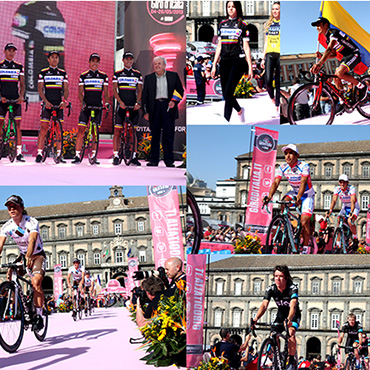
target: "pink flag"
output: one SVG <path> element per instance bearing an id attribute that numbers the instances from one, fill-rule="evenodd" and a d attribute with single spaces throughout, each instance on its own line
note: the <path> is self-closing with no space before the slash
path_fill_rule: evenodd
<path id="1" fill-rule="evenodd" d="M 61 264 L 56 264 L 58 265 L 54 265 L 54 290 L 55 300 L 57 300 L 62 293 L 63 295 L 62 277 L 62 273 Z"/>
<path id="2" fill-rule="evenodd" d="M 370 245 L 370 204 L 369 204 L 367 212 L 367 216 L 366 231 L 366 244 L 369 245 Z"/>
<path id="3" fill-rule="evenodd" d="M 203 350 L 203 331 L 204 317 L 205 295 L 206 267 L 206 255 L 189 254 L 187 258 L 187 290 L 186 294 L 187 306 L 187 368 L 197 367 L 202 360 Z"/>
<path id="4" fill-rule="evenodd" d="M 156 270 L 159 266 L 164 266 L 165 261 L 172 257 L 177 257 L 184 261 L 184 251 L 182 229 L 180 220 L 179 203 L 177 188 L 176 186 L 148 186 L 148 199 L 151 223 L 154 251 L 154 257 Z"/>
<path id="5" fill-rule="evenodd" d="M 139 264 L 138 259 L 137 257 L 133 257 L 128 259 L 128 268 L 129 266 L 128 273 L 128 288 L 129 294 L 131 294 L 131 290 L 135 288 L 137 286 L 136 283 L 133 278 L 133 275 L 135 271 L 138 271 Z"/>
<path id="6" fill-rule="evenodd" d="M 276 156 L 278 140 L 278 132 L 256 126 L 253 152 L 252 167 L 251 171 L 245 224 L 250 233 L 255 233 L 257 230 L 263 244 L 265 242 L 267 231 L 272 218 L 272 204 L 269 205 L 270 215 L 265 208 L 262 210 L 262 199 L 269 194 L 270 187 L 274 180 Z"/>

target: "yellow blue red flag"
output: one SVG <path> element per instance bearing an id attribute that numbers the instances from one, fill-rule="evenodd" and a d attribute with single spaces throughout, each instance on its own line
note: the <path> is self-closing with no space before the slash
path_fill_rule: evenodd
<path id="1" fill-rule="evenodd" d="M 358 74 L 363 74 L 370 66 L 370 34 L 366 32 L 344 8 L 336 1 L 321 1 L 320 16 L 328 19 L 331 25 L 330 28 L 338 29 L 348 35 L 359 48 L 361 56 L 361 62 L 353 70 Z M 319 41 L 322 46 L 326 48 L 327 46 L 326 40 L 324 35 L 319 34 Z M 342 60 L 342 55 L 338 54 L 337 59 Z"/>
<path id="2" fill-rule="evenodd" d="M 182 98 L 181 94 L 176 91 L 178 90 L 174 90 L 173 95 L 171 100 L 174 101 L 181 101 L 182 99 Z"/>

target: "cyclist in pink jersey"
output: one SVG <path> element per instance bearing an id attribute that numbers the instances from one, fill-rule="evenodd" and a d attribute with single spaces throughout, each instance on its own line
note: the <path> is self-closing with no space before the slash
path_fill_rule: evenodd
<path id="1" fill-rule="evenodd" d="M 269 195 L 264 198 L 263 202 L 266 204 L 270 201 L 278 188 L 283 176 L 285 176 L 293 190 L 288 192 L 283 198 L 283 200 L 292 200 L 296 198 L 295 202 L 296 206 L 302 206 L 301 209 L 302 214 L 301 217 L 303 244 L 303 253 L 308 253 L 308 244 L 311 237 L 310 222 L 313 213 L 315 192 L 312 185 L 310 173 L 310 169 L 308 163 L 298 160 L 299 154 L 297 147 L 293 144 L 288 145 L 283 147 L 282 150 L 285 156 L 286 163 L 283 164 L 276 170 L 275 179 L 270 189 Z"/>

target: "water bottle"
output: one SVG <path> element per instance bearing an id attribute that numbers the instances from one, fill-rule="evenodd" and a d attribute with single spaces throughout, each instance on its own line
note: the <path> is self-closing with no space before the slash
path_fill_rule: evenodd
<path id="1" fill-rule="evenodd" d="M 57 1 L 36 1 L 25 3 L 19 6 L 13 18 L 12 29 L 12 34 L 24 40 L 25 58 L 24 66 L 25 72 L 26 93 L 30 102 L 37 102 L 40 100 L 38 92 L 38 75 L 40 70 L 48 66 L 47 57 L 48 52 L 52 50 L 58 51 L 60 55 L 59 67 L 64 69 L 64 45 L 66 26 L 65 20 L 57 7 Z"/>

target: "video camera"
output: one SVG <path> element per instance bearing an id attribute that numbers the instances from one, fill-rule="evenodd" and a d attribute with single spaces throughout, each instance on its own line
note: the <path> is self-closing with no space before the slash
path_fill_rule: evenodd
<path id="1" fill-rule="evenodd" d="M 166 275 L 165 270 L 163 267 L 159 267 L 158 270 L 142 271 L 135 271 L 133 275 L 134 280 L 141 280 L 146 279 L 153 276 L 159 277 L 163 282 L 164 283 L 166 288 L 170 287 L 169 286 L 169 282 Z"/>

